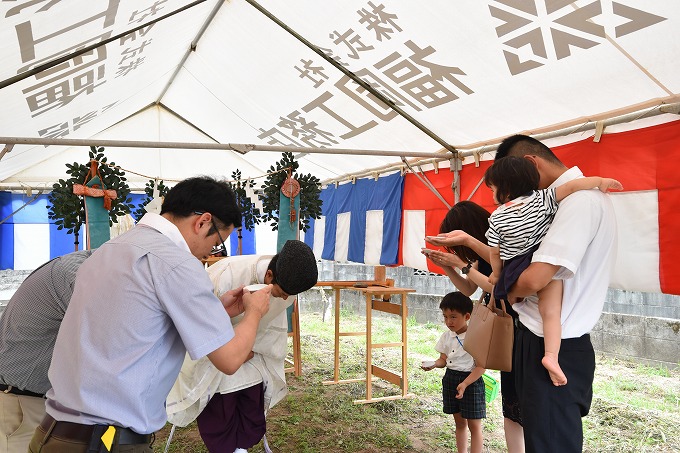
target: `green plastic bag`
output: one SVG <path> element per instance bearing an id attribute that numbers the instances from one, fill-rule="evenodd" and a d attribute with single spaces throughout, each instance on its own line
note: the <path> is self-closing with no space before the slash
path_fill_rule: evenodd
<path id="1" fill-rule="evenodd" d="M 487 403 L 491 402 L 497 397 L 499 389 L 499 385 L 498 381 L 488 374 L 484 373 L 482 377 L 485 387 L 485 398 Z"/>

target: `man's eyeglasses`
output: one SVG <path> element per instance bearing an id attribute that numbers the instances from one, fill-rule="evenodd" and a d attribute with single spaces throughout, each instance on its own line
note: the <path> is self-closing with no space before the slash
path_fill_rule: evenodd
<path id="1" fill-rule="evenodd" d="M 226 245 L 225 247 L 224 241 L 214 220 L 211 214 L 211 222 L 213 227 L 216 231 L 220 241 L 220 245 L 214 246 L 212 252 L 211 250 L 210 255 L 216 255 L 227 256 Z M 196 215 L 202 215 L 206 213 L 201 211 L 194 211 L 193 213 Z"/>

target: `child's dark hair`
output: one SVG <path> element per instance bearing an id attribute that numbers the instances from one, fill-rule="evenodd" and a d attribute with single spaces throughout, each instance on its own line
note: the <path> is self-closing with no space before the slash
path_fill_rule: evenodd
<path id="1" fill-rule="evenodd" d="M 536 167 L 533 163 L 522 157 L 508 156 L 494 162 L 486 171 L 484 177 L 484 181 L 487 186 L 495 185 L 497 202 L 501 204 L 521 196 L 526 195 L 538 189 L 540 176 Z"/>
<path id="2" fill-rule="evenodd" d="M 439 307 L 442 310 L 447 309 L 458 312 L 462 314 L 471 314 L 473 307 L 473 303 L 471 299 L 460 292 L 456 291 L 445 295 L 442 300 Z"/>

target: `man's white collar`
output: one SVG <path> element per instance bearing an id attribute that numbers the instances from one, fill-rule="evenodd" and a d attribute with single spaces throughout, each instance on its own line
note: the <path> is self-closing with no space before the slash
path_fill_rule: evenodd
<path id="1" fill-rule="evenodd" d="M 584 176 L 580 169 L 576 166 L 569 169 L 557 178 L 548 188 L 554 188 L 558 187 L 563 184 L 570 181 Z"/>
<path id="2" fill-rule="evenodd" d="M 162 216 L 154 213 L 146 213 L 137 224 L 147 226 L 155 229 L 167 237 L 180 248 L 190 253 L 192 253 L 186 241 L 177 227 L 177 226 Z"/>

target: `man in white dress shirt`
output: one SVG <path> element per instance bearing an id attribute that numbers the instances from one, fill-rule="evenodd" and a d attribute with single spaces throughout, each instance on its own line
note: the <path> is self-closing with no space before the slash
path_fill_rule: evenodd
<path id="1" fill-rule="evenodd" d="M 510 300 L 527 297 L 512 306 L 519 316 L 513 367 L 520 401 L 527 452 L 581 452 L 583 444 L 582 417 L 587 416 L 591 403 L 595 364 L 595 356 L 589 333 L 600 318 L 616 256 L 617 230 L 613 207 L 608 195 L 596 190 L 585 190 L 572 194 L 561 202 L 551 227 L 533 256 L 532 263 L 521 275 L 509 294 Z M 544 349 L 542 322 L 535 296 L 536 292 L 546 286 L 553 279 L 562 279 L 564 284 L 561 313 L 562 337 L 559 362 L 568 380 L 568 385 L 555 387 L 541 361 Z M 510 155 L 528 159 L 535 165 L 540 175 L 539 188 L 558 187 L 566 182 L 583 176 L 578 167 L 568 168 L 541 142 L 525 135 L 516 135 L 505 139 L 497 150 L 496 161 Z"/>
<path id="2" fill-rule="evenodd" d="M 195 177 L 180 182 L 167 193 L 159 216 L 148 212 L 132 230 L 103 244 L 79 268 L 72 297 L 58 334 L 48 375 L 52 388 L 47 393 L 46 416 L 36 430 L 29 446 L 30 453 L 81 453 L 92 451 L 151 453 L 152 434 L 166 423 L 165 400 L 177 376 L 186 353 L 195 358 L 207 356 L 216 367 L 226 373 L 233 373 L 249 358 L 260 319 L 268 311 L 271 286 L 250 295 L 237 289 L 217 298 L 200 259 L 208 256 L 242 220 L 234 194 L 227 183 L 207 177 Z M 232 328 L 230 317 L 246 311 L 236 330 Z"/>

